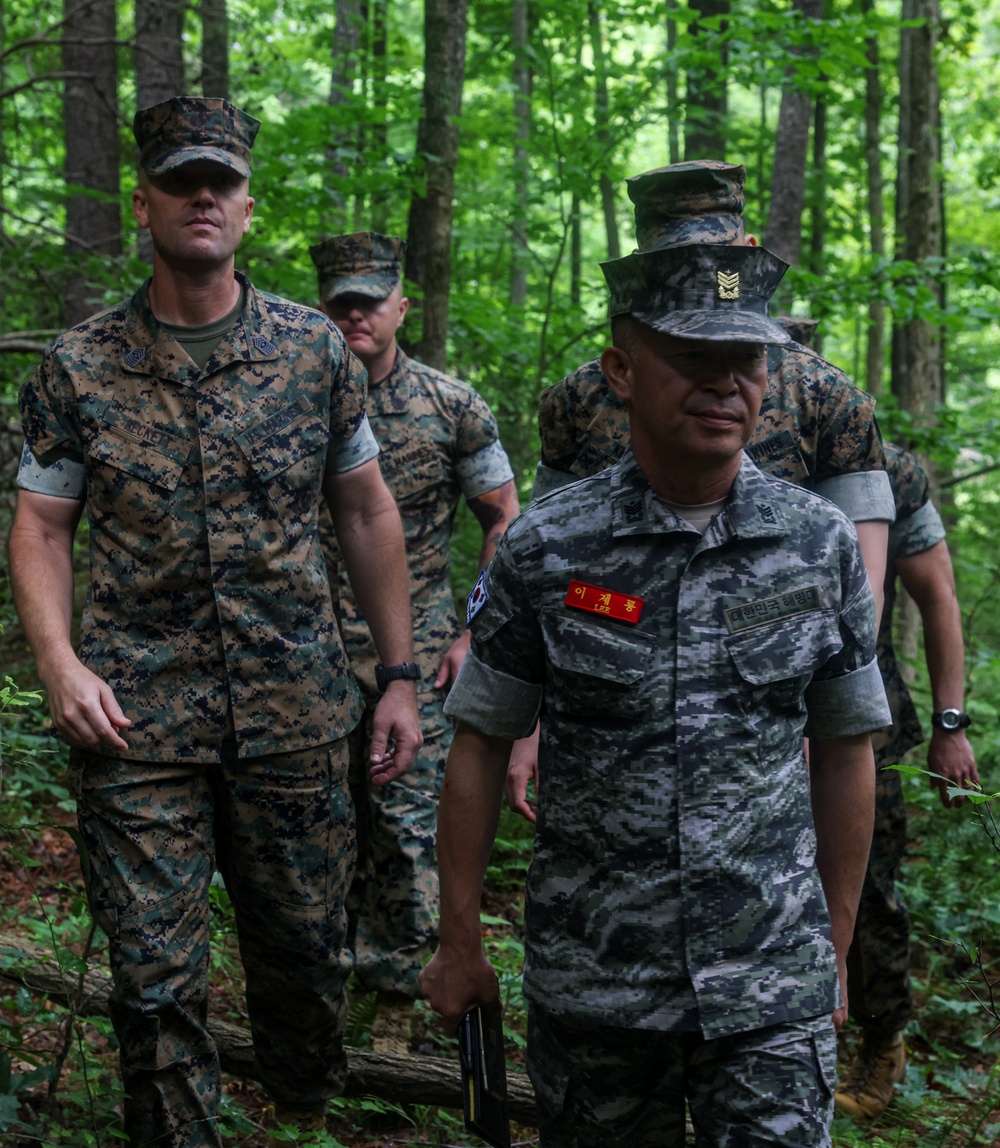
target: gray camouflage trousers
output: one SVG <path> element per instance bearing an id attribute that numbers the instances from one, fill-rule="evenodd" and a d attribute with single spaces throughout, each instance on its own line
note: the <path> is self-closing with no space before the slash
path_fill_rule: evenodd
<path id="1" fill-rule="evenodd" d="M 861 895 L 852 942 L 847 961 L 849 1012 L 851 1018 L 875 1037 L 889 1036 L 904 1030 L 914 1014 L 909 970 L 910 960 L 910 919 L 904 902 L 898 894 L 895 884 L 907 845 L 907 820 L 900 773 L 879 768 L 876 779 L 875 817 L 871 852 Z"/>
<path id="2" fill-rule="evenodd" d="M 833 1115 L 836 1047 L 832 1018 L 827 1015 L 755 1030 L 727 1038 L 707 1040 L 697 1033 L 677 1033 L 578 1025 L 534 1007 L 529 1011 L 527 1068 L 538 1098 L 541 1148 L 671 1148 L 685 1144 L 685 1101 L 689 1109 L 698 1148 L 827 1148 L 831 1143 L 829 1130 Z"/>
<path id="3" fill-rule="evenodd" d="M 108 1006 L 118 1040 L 126 1099 L 125 1128 L 133 1148 L 216 1148 L 222 1143 L 217 1126 L 220 1087 L 218 1054 L 207 1028 L 209 973 L 209 887 L 216 867 L 222 872 L 235 914 L 246 981 L 246 1000 L 261 1077 L 272 1098 L 291 1113 L 308 1113 L 342 1091 L 347 1072 L 342 1037 L 346 1015 L 344 987 L 350 968 L 343 903 L 354 866 L 354 835 L 347 781 L 345 740 L 301 752 L 238 760 L 232 745 L 217 766 L 137 762 L 76 750 L 71 759 L 79 823 L 88 854 L 84 866 L 92 912 L 109 937 L 113 990 Z"/>
<path id="4" fill-rule="evenodd" d="M 363 991 L 395 992 L 414 999 L 421 995 L 415 979 L 436 945 L 439 890 L 436 854 L 437 812 L 445 765 L 454 727 L 443 714 L 443 696 L 418 697 L 424 743 L 410 771 L 387 787 L 370 784 L 368 759 L 374 703 L 366 708 L 364 720 L 350 736 L 350 785 L 357 826 L 357 868 L 347 900 L 349 948 L 353 951 L 356 977 Z"/>

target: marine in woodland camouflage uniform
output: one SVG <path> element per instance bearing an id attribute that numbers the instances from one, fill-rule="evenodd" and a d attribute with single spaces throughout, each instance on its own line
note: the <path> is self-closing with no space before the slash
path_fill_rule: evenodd
<path id="1" fill-rule="evenodd" d="M 890 529 L 883 615 L 878 638 L 878 660 L 893 718 L 893 726 L 874 732 L 872 740 L 878 772 L 872 848 L 848 962 L 850 1015 L 863 1031 L 858 1054 L 837 1091 L 837 1106 L 849 1116 L 874 1116 L 885 1107 L 906 1068 L 901 1034 L 914 1015 L 910 975 L 910 920 L 895 883 L 907 848 L 907 819 L 900 774 L 890 768 L 925 739 L 920 720 L 896 659 L 893 638 L 893 617 L 900 571 L 896 562 L 903 560 L 903 583 L 914 592 L 926 624 L 948 625 L 937 617 L 938 601 L 925 599 L 920 587 L 931 584 L 942 601 L 954 597 L 944 527 L 930 494 L 928 477 L 916 458 L 895 444 L 885 444 L 887 468 L 895 500 L 896 518 Z M 943 771 L 956 786 L 979 779 L 963 727 L 951 731 L 936 729 L 933 737 L 957 753 L 962 773 L 957 774 L 936 752 L 929 753 L 929 769 Z M 962 681 L 957 682 L 957 694 L 944 692 L 955 687 L 931 674 L 936 706 L 960 704 Z M 946 637 L 949 645 L 963 651 L 960 621 L 957 617 Z M 934 550 L 942 566 L 905 565 Z"/>
<path id="2" fill-rule="evenodd" d="M 344 984 L 350 971 L 343 904 L 355 857 L 345 744 L 362 711 L 337 630 L 316 525 L 323 496 L 368 499 L 395 515 L 375 462 L 378 449 L 365 418 L 365 373 L 334 326 L 318 313 L 257 290 L 233 269 L 233 252 L 250 223 L 249 152 L 260 123 L 225 101 L 179 97 L 136 113 L 134 131 L 140 150 L 140 188 L 132 198 L 138 221 L 154 233 L 154 276 L 135 295 L 58 338 L 21 394 L 25 444 L 11 554 L 17 600 L 49 692 L 55 723 L 73 747 L 71 758 L 93 915 L 109 937 L 114 987 L 110 1002 L 126 1090 L 125 1127 L 131 1144 L 184 1148 L 218 1145 L 219 1065 L 207 1028 L 210 882 L 218 865 L 235 909 L 252 1031 L 262 1079 L 286 1118 L 322 1128 L 325 1102 L 344 1088 Z M 32 587 L 68 576 L 74 529 L 82 511 L 89 525 L 90 579 L 77 659 L 69 645 L 68 584 L 42 596 Z M 396 519 L 395 536 L 368 534 L 361 546 L 383 544 L 385 593 L 405 617 L 379 629 L 391 653 L 408 657 L 402 536 Z M 167 324 L 156 313 L 184 298 L 177 269 L 192 280 L 211 284 L 214 311 L 232 299 L 232 309 L 199 326 Z M 412 697 L 379 734 L 399 739 L 387 776 L 411 757 L 420 739 Z M 346 503 L 334 513 L 358 528 Z"/>
<path id="3" fill-rule="evenodd" d="M 432 951 L 439 907 L 435 847 L 438 797 L 454 725 L 443 714 L 444 697 L 452 679 L 441 670 L 456 642 L 463 657 L 467 641 L 455 615 L 450 576 L 451 535 L 459 501 L 464 496 L 483 528 L 485 549 L 480 559 L 484 567 L 518 506 L 512 470 L 500 442 L 496 420 L 484 400 L 469 385 L 414 360 L 397 347 L 393 327 L 382 356 L 366 337 L 358 339 L 357 351 L 370 368 L 367 415 L 380 447 L 379 465 L 402 515 L 409 571 L 415 658 L 421 674 L 417 693 L 425 744 L 413 768 L 399 784 L 383 790 L 368 784 L 360 735 L 352 740 L 351 786 L 357 812 L 359 861 L 347 908 L 357 978 L 363 990 L 380 992 L 380 1016 L 392 1003 L 393 995 L 411 1000 L 419 994 L 415 978 Z M 367 302 L 390 308 L 398 318 L 404 243 L 396 237 L 366 232 L 329 238 L 309 249 L 318 270 L 320 298 L 351 344 L 355 337 L 350 315 L 353 299 L 365 313 Z M 327 551 L 328 565 L 340 569 L 339 620 L 352 671 L 362 686 L 368 721 L 379 696 L 375 675 L 377 656 L 367 624 L 343 571 L 334 543 Z M 377 1016 L 374 1034 L 377 1049 L 389 1037 Z M 358 323 L 376 323 L 369 312 Z M 385 1051 L 404 1051 L 387 1043 Z"/>
<path id="4" fill-rule="evenodd" d="M 739 452 L 753 426 L 753 401 L 741 405 L 749 360 L 759 402 L 766 376 L 759 344 L 788 338 L 765 314 L 784 264 L 761 249 L 692 246 L 605 263 L 613 314 L 630 318 L 606 357 L 629 404 L 633 446 L 612 469 L 536 500 L 508 532 L 470 602 L 473 647 L 445 709 L 461 723 L 449 761 L 441 813 L 442 897 L 441 947 L 421 979 L 432 1003 L 450 1019 L 491 991 L 472 916 L 478 901 L 465 869 L 485 862 L 508 746 L 541 719 L 537 832 L 527 891 L 525 993 L 531 1005 L 527 1064 L 538 1095 L 543 1147 L 681 1144 L 685 1098 L 701 1144 L 829 1145 L 838 955 L 842 961 L 850 927 L 841 902 L 828 914 L 824 893 L 833 853 L 850 854 L 855 888 L 860 886 L 868 842 L 864 802 L 833 829 L 821 798 L 812 799 L 801 738 L 811 736 L 815 793 L 871 786 L 870 731 L 889 719 L 875 659 L 875 613 L 854 530 L 844 515 L 808 492 L 763 473 Z M 709 457 L 722 479 L 702 530 L 685 517 L 703 508 L 666 501 L 670 483 L 698 494 L 687 474 L 709 470 Z M 738 425 L 722 463 L 719 426 L 728 412 Z M 830 940 L 834 914 L 841 951 Z"/>
<path id="5" fill-rule="evenodd" d="M 874 414 L 874 398 L 850 384 L 843 372 L 807 348 L 793 342 L 769 347 L 769 388 L 747 453 L 765 471 L 825 495 L 856 521 L 892 519 L 892 500 L 885 474 L 881 440 Z M 743 219 L 745 168 L 717 161 L 693 161 L 653 170 L 626 180 L 634 205 L 639 252 L 697 243 L 742 244 L 746 241 Z M 606 385 L 598 360 L 592 360 L 541 394 L 538 418 L 542 454 L 534 491 L 538 495 L 576 478 L 593 474 L 621 458 L 629 440 L 627 411 Z"/>

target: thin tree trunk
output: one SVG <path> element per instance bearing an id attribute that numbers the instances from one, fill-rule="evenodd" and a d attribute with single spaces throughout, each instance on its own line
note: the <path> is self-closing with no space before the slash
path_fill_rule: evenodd
<path id="1" fill-rule="evenodd" d="M 229 75 L 229 42 L 226 0 L 201 0 L 202 42 L 202 92 L 205 97 L 229 99 L 230 80 Z"/>
<path id="2" fill-rule="evenodd" d="M 722 37 L 727 27 L 725 18 L 718 31 L 701 22 L 711 19 L 728 17 L 730 10 L 729 0 L 698 0 L 697 10 L 701 19 L 689 25 L 689 32 L 698 38 L 700 50 L 710 59 L 696 68 L 689 68 L 686 77 L 686 101 L 684 151 L 686 160 L 713 159 L 725 159 L 728 106 L 726 79 L 728 63 L 728 50 Z"/>
<path id="3" fill-rule="evenodd" d="M 101 301 L 86 270 L 87 261 L 95 256 L 121 255 L 121 220 L 119 200 L 120 159 L 117 106 L 116 0 L 65 0 L 63 13 L 66 21 L 63 42 L 63 68 L 72 78 L 66 80 L 64 91 L 65 178 L 69 192 L 66 205 L 66 249 L 73 268 L 65 290 L 65 319 L 68 326 L 73 326 L 100 309 Z"/>
<path id="4" fill-rule="evenodd" d="M 349 213 L 344 188 L 351 174 L 351 166 L 348 157 L 358 150 L 358 128 L 343 110 L 349 109 L 354 102 L 354 90 L 359 71 L 360 37 L 363 19 L 360 0 L 335 0 L 334 8 L 335 18 L 332 47 L 331 83 L 328 103 L 331 108 L 342 111 L 334 122 L 331 144 L 327 157 L 329 206 L 324 214 L 324 229 L 333 232 L 345 232 L 348 228 Z"/>
<path id="5" fill-rule="evenodd" d="M 185 88 L 181 40 L 182 28 L 182 9 L 180 0 L 135 0 L 135 28 L 134 51 L 137 108 L 148 107 L 185 93 Z M 147 262 L 152 262 L 152 241 L 149 231 L 139 230 L 136 248 L 139 256 Z"/>
<path id="6" fill-rule="evenodd" d="M 666 0 L 666 43 L 667 47 L 665 65 L 666 83 L 668 145 L 668 163 L 673 164 L 680 162 L 680 131 L 679 126 L 680 108 L 678 88 L 678 71 L 676 62 L 677 42 L 677 21 L 671 18 L 671 14 L 675 9 L 674 0 Z"/>
<path id="7" fill-rule="evenodd" d="M 903 19 L 920 23 L 901 30 L 899 164 L 897 195 L 896 258 L 919 265 L 918 278 L 938 291 L 925 265 L 941 252 L 939 193 L 937 174 L 939 143 L 935 128 L 936 87 L 935 52 L 938 21 L 937 0 L 903 0 Z M 942 396 L 940 339 L 938 329 L 925 319 L 914 317 L 894 321 L 893 335 L 892 387 L 901 408 L 915 418 L 918 425 L 930 425 Z"/>
<path id="8" fill-rule="evenodd" d="M 527 295 L 528 203 L 529 185 L 529 147 L 531 131 L 531 70 L 528 55 L 528 0 L 512 0 L 512 31 L 514 98 L 514 198 L 511 233 L 512 245 L 509 299 L 512 305 L 519 308 L 524 306 Z"/>
<path id="9" fill-rule="evenodd" d="M 811 201 L 811 224 L 809 262 L 809 270 L 816 275 L 823 275 L 827 223 L 826 200 L 826 181 L 827 110 L 825 101 L 821 98 L 815 103 L 813 128 L 813 158 L 812 165 L 813 175 Z M 812 347 L 821 355 L 823 346 L 822 336 L 817 328 Z"/>
<path id="10" fill-rule="evenodd" d="M 795 70 L 793 65 L 788 68 L 788 80 L 782 95 L 773 161 L 769 210 L 765 233 L 765 246 L 793 266 L 797 263 L 800 250 L 811 112 L 809 95 L 795 86 Z M 823 0 L 793 0 L 793 8 L 808 19 L 817 21 L 823 14 Z M 798 55 L 803 51 L 793 47 L 792 53 Z"/>
<path id="11" fill-rule="evenodd" d="M 426 187 L 412 195 L 408 225 L 406 266 L 407 278 L 416 286 L 420 295 L 411 300 L 413 312 L 422 320 L 421 338 L 407 346 L 426 364 L 441 369 L 446 369 L 449 298 L 451 275 L 451 240 L 455 178 L 458 154 L 459 125 L 464 77 L 467 18 L 467 0 L 425 0 L 424 42 L 425 52 L 423 107 L 417 138 L 417 153 L 425 165 Z"/>
<path id="12" fill-rule="evenodd" d="M 182 0 L 135 0 L 135 58 L 137 107 L 143 108 L 185 93 L 181 35 L 182 31 Z"/>
<path id="13" fill-rule="evenodd" d="M 383 111 L 387 106 L 387 0 L 370 0 L 369 12 L 370 32 L 369 79 L 368 102 L 373 111 L 382 110 L 383 114 L 374 116 L 371 131 L 372 151 L 375 162 L 384 170 L 388 154 L 387 118 Z M 384 233 L 388 230 L 392 195 L 386 187 L 375 188 L 371 194 L 369 215 L 373 229 Z"/>
<path id="14" fill-rule="evenodd" d="M 876 261 L 883 259 L 886 251 L 885 242 L 883 180 L 880 151 L 880 115 L 882 100 L 882 88 L 879 70 L 879 53 L 877 33 L 873 32 L 868 36 L 866 54 L 869 64 L 866 74 L 865 113 L 865 136 L 867 183 L 867 200 L 869 221 L 871 254 Z M 885 306 L 879 299 L 872 299 L 868 306 L 868 330 L 866 344 L 865 378 L 867 390 L 876 395 L 882 392 L 885 361 Z M 873 0 L 862 0 L 862 12 L 867 19 L 873 11 Z"/>
<path id="15" fill-rule="evenodd" d="M 613 140 L 609 122 L 609 103 L 601 12 L 594 0 L 589 0 L 587 7 L 595 76 L 595 121 L 597 138 L 601 145 L 601 170 L 599 174 L 599 186 L 606 233 L 608 258 L 612 260 L 620 257 L 620 243 L 616 212 L 614 185 L 606 168 L 613 150 Z"/>

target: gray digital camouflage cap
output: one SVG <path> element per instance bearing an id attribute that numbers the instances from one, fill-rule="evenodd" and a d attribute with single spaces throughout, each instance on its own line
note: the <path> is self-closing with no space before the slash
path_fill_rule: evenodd
<path id="1" fill-rule="evenodd" d="M 701 160 L 679 163 L 651 170 L 626 179 L 628 193 L 635 206 L 636 237 L 639 251 L 655 250 L 690 244 L 730 244 L 743 241 L 745 233 L 743 215 L 746 172 L 742 165 L 710 160 Z"/>
<path id="2" fill-rule="evenodd" d="M 181 165 L 199 160 L 209 160 L 223 165 L 246 177 L 251 174 L 250 152 L 261 123 L 224 99 L 195 97 L 174 97 L 169 100 L 138 110 L 133 121 L 133 133 L 140 151 L 139 166 L 150 175 L 161 175 Z"/>
<path id="3" fill-rule="evenodd" d="M 330 237 L 309 248 L 309 252 L 317 268 L 320 297 L 324 302 L 346 294 L 357 294 L 376 299 L 385 299 L 401 280 L 401 264 L 407 245 L 402 239 L 373 232 L 361 232 Z"/>
<path id="4" fill-rule="evenodd" d="M 629 314 L 648 327 L 678 337 L 704 340 L 783 344 L 791 340 L 780 325 L 768 317 L 768 303 L 789 265 L 767 250 L 759 247 L 701 244 L 633 254 L 601 265 L 611 292 L 610 316 Z"/>

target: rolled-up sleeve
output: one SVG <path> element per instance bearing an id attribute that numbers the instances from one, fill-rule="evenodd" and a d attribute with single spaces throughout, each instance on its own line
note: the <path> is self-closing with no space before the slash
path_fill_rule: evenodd
<path id="1" fill-rule="evenodd" d="M 820 740 L 869 732 L 892 724 L 892 718 L 877 661 L 874 659 L 865 666 L 837 677 L 818 680 L 814 679 L 805 692 L 805 701 L 808 713 L 806 732 L 808 737 Z"/>
<path id="2" fill-rule="evenodd" d="M 539 714 L 543 692 L 541 685 L 527 682 L 486 665 L 471 650 L 466 658 L 456 681 L 445 703 L 445 712 L 447 716 L 466 722 L 487 735 L 516 740 L 531 734 Z"/>
<path id="3" fill-rule="evenodd" d="M 853 522 L 858 522 L 879 520 L 891 522 L 895 519 L 895 504 L 888 474 L 883 470 L 856 472 L 829 477 L 818 482 L 814 491 L 837 505 Z"/>

